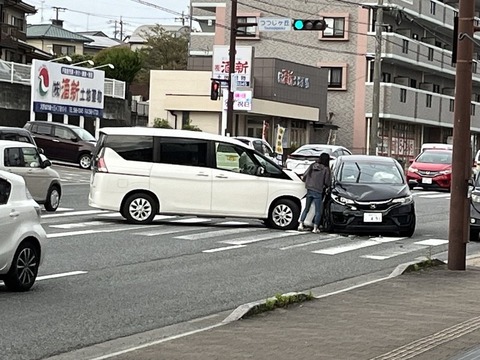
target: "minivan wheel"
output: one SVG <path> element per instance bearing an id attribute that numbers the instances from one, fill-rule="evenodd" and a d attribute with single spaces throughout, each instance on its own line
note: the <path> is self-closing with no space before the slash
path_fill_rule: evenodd
<path id="1" fill-rule="evenodd" d="M 79 164 L 80 168 L 85 169 L 90 169 L 91 165 L 91 155 L 86 153 L 85 154 L 81 154 L 81 155 L 78 162 L 79 162 Z"/>
<path id="2" fill-rule="evenodd" d="M 51 186 L 47 194 L 46 202 L 45 202 L 44 206 L 46 211 L 53 212 L 57 210 L 59 206 L 60 202 L 61 194 L 59 187 L 55 185 Z"/>
<path id="3" fill-rule="evenodd" d="M 21 244 L 17 250 L 13 259 L 12 265 L 8 273 L 3 280 L 6 287 L 10 290 L 19 292 L 28 291 L 33 285 L 37 276 L 39 264 L 39 256 L 37 248 L 29 241 L 26 241 Z"/>
<path id="4" fill-rule="evenodd" d="M 134 194 L 128 197 L 125 202 L 123 208 L 121 212 L 123 216 L 124 215 L 128 222 L 138 224 L 144 224 L 151 223 L 153 219 L 157 213 L 157 206 L 155 201 L 153 197 L 147 194 L 143 193 L 137 193 L 139 194 Z"/>
<path id="5" fill-rule="evenodd" d="M 291 230 L 296 229 L 298 225 L 298 221 L 300 214 L 300 208 L 294 201 L 287 199 L 280 199 L 274 203 L 270 211 L 268 221 L 268 226 L 275 229 L 284 230 Z"/>

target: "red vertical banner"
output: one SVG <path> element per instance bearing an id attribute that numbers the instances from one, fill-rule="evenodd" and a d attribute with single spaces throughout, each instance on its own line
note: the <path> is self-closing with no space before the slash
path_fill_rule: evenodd
<path id="1" fill-rule="evenodd" d="M 262 133 L 262 139 L 265 141 L 269 141 L 267 140 L 268 136 L 269 124 L 268 122 L 264 120 L 263 122 Z"/>

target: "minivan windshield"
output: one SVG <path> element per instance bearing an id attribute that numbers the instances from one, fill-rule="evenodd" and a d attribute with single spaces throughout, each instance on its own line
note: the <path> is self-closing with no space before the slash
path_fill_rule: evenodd
<path id="1" fill-rule="evenodd" d="M 402 174 L 397 166 L 393 163 L 387 162 L 347 161 L 349 162 L 344 162 L 339 170 L 338 180 L 343 183 L 357 183 L 362 184 L 381 183 L 395 185 L 400 185 L 404 183 Z"/>
<path id="2" fill-rule="evenodd" d="M 86 130 L 82 128 L 74 128 L 72 129 L 75 133 L 81 140 L 88 141 L 96 141 L 96 139 Z"/>
<path id="3" fill-rule="evenodd" d="M 426 150 L 417 157 L 416 162 L 422 163 L 443 164 L 451 164 L 452 162 L 452 152 L 446 150 L 442 151 Z"/>

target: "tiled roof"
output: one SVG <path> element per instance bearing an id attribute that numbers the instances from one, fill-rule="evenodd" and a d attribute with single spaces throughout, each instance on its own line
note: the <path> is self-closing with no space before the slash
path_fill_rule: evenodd
<path id="1" fill-rule="evenodd" d="M 58 39 L 65 40 L 73 40 L 79 42 L 92 42 L 92 39 L 86 37 L 75 33 L 58 26 L 50 24 L 40 24 L 38 25 L 28 25 L 27 30 L 27 39 L 30 38 Z"/>

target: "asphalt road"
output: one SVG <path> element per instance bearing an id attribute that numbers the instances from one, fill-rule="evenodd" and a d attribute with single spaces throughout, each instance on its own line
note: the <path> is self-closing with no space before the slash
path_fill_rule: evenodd
<path id="1" fill-rule="evenodd" d="M 417 231 L 412 238 L 377 238 L 277 231 L 266 228 L 260 221 L 249 220 L 159 216 L 153 225 L 143 226 L 127 224 L 119 214 L 91 209 L 87 203 L 89 172 L 72 167 L 57 167 L 63 180 L 63 195 L 60 209 L 54 213 L 44 213 L 42 222 L 49 236 L 46 260 L 40 272 L 39 280 L 30 292 L 19 294 L 9 293 L 0 285 L 1 332 L 0 343 L 0 359 L 39 359 L 110 340 L 234 309 L 241 304 L 292 291 L 301 291 L 379 271 L 391 271 L 399 264 L 446 251 L 449 207 L 449 193 L 415 191 L 417 210 Z M 480 251 L 477 243 L 468 244 L 468 252 Z"/>

